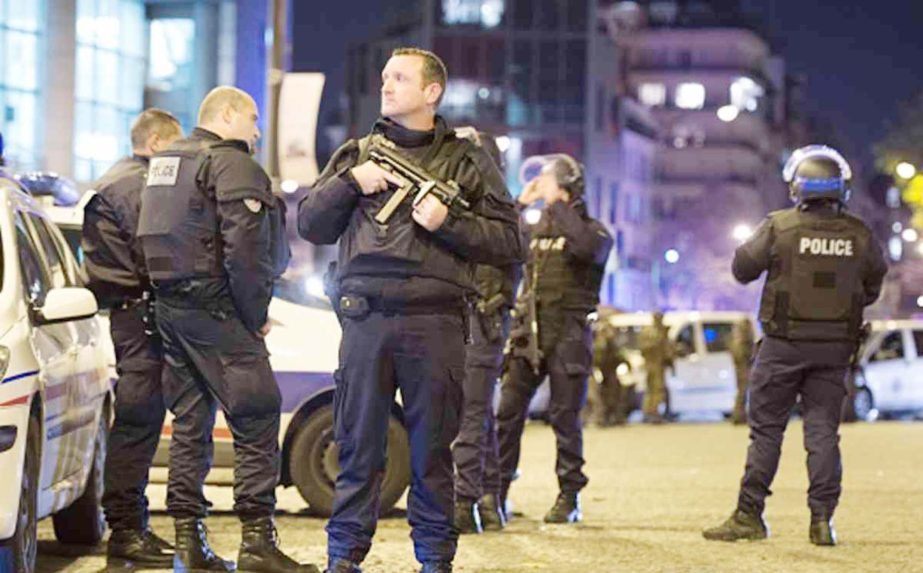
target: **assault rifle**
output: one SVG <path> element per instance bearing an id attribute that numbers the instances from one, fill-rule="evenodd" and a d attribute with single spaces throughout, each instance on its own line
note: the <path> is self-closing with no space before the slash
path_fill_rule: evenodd
<path id="1" fill-rule="evenodd" d="M 399 176 L 404 182 L 393 194 L 373 218 L 380 224 L 386 224 L 400 204 L 413 193 L 412 205 L 417 205 L 428 195 L 432 195 L 448 207 L 457 205 L 465 209 L 470 209 L 470 203 L 462 197 L 458 184 L 451 180 L 445 182 L 435 177 L 399 153 L 393 143 L 381 137 L 373 136 L 369 143 L 368 154 L 370 160 L 380 167 Z"/>

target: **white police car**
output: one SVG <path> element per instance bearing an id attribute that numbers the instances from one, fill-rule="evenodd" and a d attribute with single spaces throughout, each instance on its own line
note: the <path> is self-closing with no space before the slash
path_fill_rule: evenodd
<path id="1" fill-rule="evenodd" d="M 873 420 L 877 417 L 906 414 L 918 414 L 923 411 L 923 320 L 888 320 L 872 322 L 872 331 L 860 354 L 860 370 L 856 382 L 858 387 L 855 399 L 856 414 L 860 419 Z"/>
<path id="2" fill-rule="evenodd" d="M 2 258 L 0 286 L 0 466 L 3 478 L 0 482 L 0 571 L 34 571 L 37 545 L 36 520 L 52 515 L 57 539 L 66 543 L 95 544 L 101 539 L 105 528 L 101 509 L 102 475 L 111 406 L 111 393 L 105 352 L 101 344 L 101 325 L 96 317 L 97 305 L 92 293 L 83 287 L 76 262 L 59 231 L 35 199 L 15 180 L 0 169 L 0 254 Z"/>
<path id="3" fill-rule="evenodd" d="M 326 298 L 307 293 L 303 282 L 282 280 L 277 286 L 268 311 L 272 329 L 266 339 L 271 364 L 282 395 L 282 413 L 279 439 L 282 455 L 281 486 L 295 486 L 315 514 L 328 515 L 332 512 L 335 479 L 338 473 L 337 448 L 333 439 L 333 373 L 337 367 L 341 328 Z M 402 423 L 402 410 L 396 402 L 389 427 L 388 456 L 380 500 L 382 513 L 386 512 L 400 499 L 410 482 L 410 455 L 408 437 Z M 206 481 L 218 485 L 233 484 L 233 443 L 227 423 L 219 411 L 213 435 L 214 445 L 213 467 Z M 77 207 L 51 207 L 49 212 L 78 258 L 82 258 L 80 243 L 83 214 L 81 204 Z M 168 413 L 151 474 L 152 481 L 165 481 L 167 477 L 168 449 L 172 427 Z M 114 356 L 110 337 L 105 336 L 110 351 L 111 375 L 115 381 Z M 104 330 L 108 335 L 108 319 Z"/>

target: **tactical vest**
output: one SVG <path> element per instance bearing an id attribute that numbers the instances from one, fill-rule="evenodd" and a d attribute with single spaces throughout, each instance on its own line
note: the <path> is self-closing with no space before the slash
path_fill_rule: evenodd
<path id="1" fill-rule="evenodd" d="M 172 145 L 169 149 L 154 156 L 151 160 L 145 187 L 142 192 L 142 203 L 138 231 L 143 247 L 149 273 L 152 281 L 159 281 L 201 277 L 224 277 L 222 244 L 218 222 L 216 201 L 203 186 L 203 175 L 210 159 L 210 148 L 219 142 L 206 140 L 184 139 Z"/>
<path id="2" fill-rule="evenodd" d="M 857 336 L 861 325 L 864 297 L 862 269 L 870 238 L 867 228 L 860 220 L 850 216 L 824 217 L 810 211 L 806 212 L 796 208 L 770 214 L 774 236 L 772 263 L 762 295 L 759 317 L 766 334 L 796 340 L 851 340 Z"/>
<path id="3" fill-rule="evenodd" d="M 599 302 L 599 292 L 604 275 L 604 267 L 589 262 L 577 260 L 566 253 L 566 238 L 554 229 L 554 224 L 543 217 L 531 239 L 530 246 L 531 255 L 526 271 L 529 277 L 536 277 L 537 300 L 540 306 L 554 305 L 563 309 L 587 311 L 593 310 Z"/>

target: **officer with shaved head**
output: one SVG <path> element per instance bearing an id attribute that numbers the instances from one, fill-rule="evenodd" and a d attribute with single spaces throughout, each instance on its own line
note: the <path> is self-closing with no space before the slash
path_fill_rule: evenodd
<path id="1" fill-rule="evenodd" d="M 273 518 L 280 463 L 278 444 L 281 397 L 269 363 L 264 337 L 270 330 L 268 311 L 273 282 L 283 271 L 288 261 L 282 210 L 264 170 L 250 157 L 260 133 L 256 103 L 247 93 L 232 87 L 219 87 L 210 92 L 200 106 L 197 126 L 189 137 L 178 141 L 152 158 L 142 198 L 139 232 L 147 266 L 157 295 L 156 316 L 168 364 L 164 396 L 174 416 L 166 510 L 176 521 L 175 571 L 234 571 L 234 563 L 219 558 L 209 547 L 203 523 L 208 508 L 202 489 L 211 464 L 212 434 L 217 407 L 222 409 L 234 439 L 235 510 L 243 523 L 237 568 L 242 571 L 311 573 L 319 570 L 312 565 L 300 565 L 279 550 Z"/>

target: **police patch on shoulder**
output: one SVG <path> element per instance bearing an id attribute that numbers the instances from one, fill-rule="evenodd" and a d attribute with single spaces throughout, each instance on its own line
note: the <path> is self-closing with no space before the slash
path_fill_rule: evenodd
<path id="1" fill-rule="evenodd" d="M 177 180 L 181 157 L 154 157 L 150 161 L 146 184 L 149 186 L 174 186 Z"/>
<path id="2" fill-rule="evenodd" d="M 262 202 L 258 200 L 254 199 L 243 199 L 243 201 L 248 210 L 249 210 L 253 213 L 259 213 L 262 207 Z"/>

